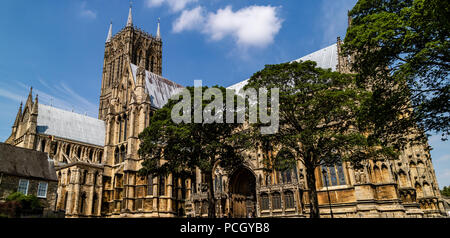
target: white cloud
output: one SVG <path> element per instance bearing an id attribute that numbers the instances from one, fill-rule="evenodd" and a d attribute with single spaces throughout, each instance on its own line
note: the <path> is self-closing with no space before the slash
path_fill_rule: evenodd
<path id="1" fill-rule="evenodd" d="M 252 6 L 233 12 L 231 6 L 228 6 L 224 9 L 220 9 L 215 13 L 210 13 L 208 17 L 205 32 L 210 35 L 212 40 L 220 40 L 228 36 L 230 36 L 234 38 L 239 46 L 247 46 L 264 47 L 272 43 L 276 34 L 278 33 L 282 25 L 282 20 L 277 15 L 277 7 L 267 6 Z"/>
<path id="2" fill-rule="evenodd" d="M 201 29 L 204 23 L 205 18 L 204 15 L 204 9 L 200 6 L 190 10 L 184 10 L 179 18 L 176 19 L 173 23 L 173 32 L 178 33 L 187 30 Z"/>
<path id="3" fill-rule="evenodd" d="M 231 5 L 225 8 L 206 14 L 203 8 L 199 7 L 189 10 L 183 11 L 180 17 L 173 23 L 173 31 L 177 33 L 187 30 L 198 30 L 207 35 L 214 41 L 218 41 L 228 37 L 233 38 L 238 46 L 242 48 L 253 47 L 258 47 L 262 48 L 267 46 L 273 42 L 275 37 L 281 28 L 283 20 L 279 18 L 277 13 L 278 7 L 266 6 L 250 6 L 233 12 Z"/>
<path id="4" fill-rule="evenodd" d="M 174 12 L 178 12 L 184 9 L 185 9 L 186 6 L 191 3 L 197 2 L 199 0 L 147 0 L 145 4 L 149 7 L 159 7 L 164 4 L 167 4 L 173 13 Z"/>
<path id="5" fill-rule="evenodd" d="M 82 2 L 81 5 L 80 16 L 86 18 L 91 19 L 95 19 L 97 15 L 98 14 L 94 11 L 87 8 L 87 4 L 86 2 Z"/>

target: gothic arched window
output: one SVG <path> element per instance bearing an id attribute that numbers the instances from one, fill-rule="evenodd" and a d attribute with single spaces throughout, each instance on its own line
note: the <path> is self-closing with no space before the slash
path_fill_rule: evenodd
<path id="1" fill-rule="evenodd" d="M 274 210 L 281 209 L 281 197 L 280 193 L 276 192 L 272 194 L 272 207 Z"/>
<path id="2" fill-rule="evenodd" d="M 156 73 L 154 71 L 154 57 L 151 57 L 150 70 L 150 72 Z"/>
<path id="3" fill-rule="evenodd" d="M 44 152 L 45 150 L 46 145 L 46 141 L 44 138 L 41 142 L 41 146 L 40 151 Z"/>
<path id="4" fill-rule="evenodd" d="M 68 196 L 68 192 L 65 192 L 65 194 L 64 203 L 62 207 L 65 209 L 63 210 L 67 210 L 67 206 Z"/>
<path id="5" fill-rule="evenodd" d="M 181 197 L 182 199 L 186 199 L 186 180 L 182 179 L 181 184 Z"/>
<path id="6" fill-rule="evenodd" d="M 97 161 L 98 163 L 102 163 L 103 152 L 100 151 L 98 155 Z"/>
<path id="7" fill-rule="evenodd" d="M 284 193 L 285 207 L 286 208 L 293 208 L 295 207 L 294 200 L 294 195 L 292 191 L 287 191 Z"/>
<path id="8" fill-rule="evenodd" d="M 291 174 L 291 170 L 289 169 L 282 172 L 282 182 L 285 183 L 291 183 L 292 181 Z"/>
<path id="9" fill-rule="evenodd" d="M 97 215 L 97 209 L 96 209 L 98 205 L 98 197 L 96 193 L 95 193 L 93 197 L 92 207 L 91 214 L 93 215 Z"/>
<path id="10" fill-rule="evenodd" d="M 119 150 L 120 149 L 116 148 L 114 154 L 114 164 L 118 164 L 120 160 L 119 155 Z"/>
<path id="11" fill-rule="evenodd" d="M 152 196 L 153 194 L 153 179 L 152 175 L 148 175 L 147 178 L 147 195 Z"/>
<path id="12" fill-rule="evenodd" d="M 52 154 L 55 155 L 57 154 L 58 142 L 56 142 L 52 144 Z"/>
<path id="13" fill-rule="evenodd" d="M 195 174 L 191 179 L 191 187 L 192 193 L 195 193 L 193 194 L 197 193 L 196 178 Z"/>
<path id="14" fill-rule="evenodd" d="M 125 146 L 122 145 L 120 153 L 121 153 L 120 156 L 120 162 L 124 162 L 125 158 L 126 158 L 126 154 L 127 152 Z"/>
<path id="15" fill-rule="evenodd" d="M 262 194 L 261 195 L 261 210 L 269 210 L 269 198 L 268 194 L 264 193 Z"/>
<path id="16" fill-rule="evenodd" d="M 127 131 L 128 123 L 128 119 L 125 115 L 124 117 L 124 130 L 123 137 L 123 141 L 126 141 L 127 137 Z"/>
<path id="17" fill-rule="evenodd" d="M 321 168 L 320 172 L 322 177 L 322 187 L 331 186 L 343 185 L 347 184 L 346 181 L 342 164 L 342 162 L 338 162 L 333 165 L 327 165 L 329 166 L 324 165 L 319 168 Z"/>
<path id="18" fill-rule="evenodd" d="M 265 185 L 267 186 L 271 185 L 271 178 L 270 174 L 267 174 L 265 178 Z"/>
<path id="19" fill-rule="evenodd" d="M 69 158 L 70 156 L 71 145 L 69 145 L 71 144 L 67 145 L 66 150 L 66 154 Z"/>
<path id="20" fill-rule="evenodd" d="M 88 173 L 85 169 L 83 172 L 81 184 L 87 184 L 87 175 Z"/>
<path id="21" fill-rule="evenodd" d="M 164 176 L 160 176 L 159 181 L 159 196 L 165 196 L 165 178 Z"/>
<path id="22" fill-rule="evenodd" d="M 98 171 L 96 171 L 94 175 L 94 179 L 93 184 L 95 187 L 97 184 Z"/>
<path id="23" fill-rule="evenodd" d="M 122 120 L 119 116 L 118 122 L 119 120 L 119 124 L 118 137 L 118 141 L 120 144 L 121 140 L 122 126 Z"/>
<path id="24" fill-rule="evenodd" d="M 86 206 L 86 194 L 84 193 L 83 192 L 80 198 L 80 207 L 79 211 L 80 215 L 84 215 L 85 210 Z"/>

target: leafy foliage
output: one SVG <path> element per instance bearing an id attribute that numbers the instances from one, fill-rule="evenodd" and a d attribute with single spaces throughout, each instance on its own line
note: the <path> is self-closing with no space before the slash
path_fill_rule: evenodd
<path id="1" fill-rule="evenodd" d="M 312 206 L 311 217 L 319 217 L 314 171 L 319 166 L 326 164 L 333 164 L 343 160 L 350 161 L 359 166 L 359 161 L 369 158 L 378 159 L 387 159 L 396 158 L 397 154 L 391 147 L 382 146 L 380 142 L 374 137 L 370 137 L 366 125 L 360 122 L 365 121 L 366 114 L 363 106 L 371 97 L 371 93 L 358 87 L 353 76 L 315 67 L 317 63 L 310 61 L 300 63 L 288 63 L 276 65 L 267 65 L 265 69 L 253 75 L 245 89 L 252 88 L 279 88 L 280 129 L 278 133 L 271 135 L 264 135 L 259 133 L 260 124 L 253 124 L 252 129 L 252 138 L 257 141 L 264 152 L 264 161 L 268 169 L 283 170 L 292 166 L 296 160 L 300 160 L 306 168 L 310 202 Z M 277 157 L 272 154 L 279 150 Z"/>
<path id="2" fill-rule="evenodd" d="M 25 195 L 19 192 L 17 192 L 10 194 L 6 199 L 6 201 L 13 201 L 18 202 L 21 204 L 21 208 L 25 210 L 32 211 L 34 211 L 42 209 L 43 207 L 39 199 L 34 195 Z"/>
<path id="3" fill-rule="evenodd" d="M 445 196 L 446 197 L 450 197 L 450 185 L 449 187 L 445 186 L 444 186 L 442 191 L 441 189 L 441 195 Z"/>
<path id="4" fill-rule="evenodd" d="M 239 153 L 250 145 L 244 132 L 238 132 L 237 130 L 241 125 L 237 123 L 188 123 L 182 122 L 177 124 L 172 121 L 171 112 L 174 106 L 183 99 L 178 100 L 171 100 L 151 118 L 150 126 L 143 131 L 139 136 L 141 143 L 139 151 L 140 156 L 145 159 L 143 163 L 143 168 L 138 172 L 143 176 L 148 174 L 159 175 L 166 175 L 171 173 L 179 177 L 193 177 L 196 168 L 200 169 L 205 175 L 207 184 L 209 201 L 209 217 L 215 216 L 213 181 L 213 172 L 217 165 L 229 171 L 233 170 L 242 163 L 243 159 Z M 195 96 L 193 87 L 188 87 L 191 97 L 191 118 L 194 118 L 194 104 Z M 223 96 L 223 108 L 219 109 L 221 112 L 225 112 L 228 107 L 235 107 L 236 105 L 227 105 Z M 212 97 L 211 100 L 202 99 L 202 108 L 204 108 L 214 100 Z M 218 89 L 225 95 L 226 89 L 222 87 L 214 86 Z M 205 93 L 207 86 L 200 89 Z"/>
<path id="5" fill-rule="evenodd" d="M 7 217 L 18 217 L 22 214 L 38 214 L 42 212 L 43 207 L 41 203 L 37 197 L 33 195 L 25 195 L 19 192 L 16 192 L 11 194 L 6 198 L 6 202 L 0 203 L 0 213 Z"/>
<path id="6" fill-rule="evenodd" d="M 384 130 L 399 131 L 404 130 L 418 122 L 427 131 L 441 132 L 444 140 L 449 134 L 450 121 L 449 117 L 450 99 L 449 61 L 450 57 L 450 6 L 447 1 L 433 0 L 359 0 L 349 14 L 352 20 L 345 39 L 344 50 L 345 54 L 353 56 L 353 70 L 358 73 L 358 82 L 364 84 L 370 84 L 373 88 L 374 95 L 378 97 L 373 99 L 375 105 L 371 109 L 381 134 Z M 414 112 L 398 121 L 397 113 L 403 114 L 410 111 Z M 386 111 L 395 113 L 389 113 L 392 117 L 382 117 Z"/>

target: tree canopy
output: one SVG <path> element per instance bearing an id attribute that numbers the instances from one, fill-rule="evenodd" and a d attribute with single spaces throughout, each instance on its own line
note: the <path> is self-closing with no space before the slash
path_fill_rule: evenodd
<path id="1" fill-rule="evenodd" d="M 450 6 L 447 1 L 433 0 L 359 0 L 349 14 L 351 22 L 345 38 L 344 53 L 352 56 L 352 63 L 353 71 L 358 73 L 357 78 L 359 83 L 368 83 L 372 85 L 374 93 L 379 98 L 374 100 L 372 112 L 377 117 L 378 128 L 383 129 L 382 124 L 390 126 L 406 122 L 406 120 L 400 121 L 396 116 L 385 118 L 381 116 L 387 111 L 397 111 L 401 113 L 410 110 L 408 117 L 410 122 L 397 130 L 402 130 L 418 123 L 420 127 L 427 131 L 440 132 L 445 140 L 449 133 L 450 121 L 449 117 L 450 95 L 449 91 L 450 87 L 449 73 L 450 47 Z"/>
<path id="2" fill-rule="evenodd" d="M 186 122 L 175 123 L 172 119 L 172 109 L 184 99 L 181 97 L 177 100 L 171 99 L 163 108 L 157 111 L 150 121 L 150 126 L 143 131 L 139 136 L 141 143 L 139 151 L 140 156 L 144 159 L 143 166 L 139 173 L 143 176 L 148 174 L 157 175 L 162 175 L 173 174 L 182 177 L 193 178 L 196 167 L 206 176 L 206 186 L 208 194 L 209 207 L 208 212 L 209 217 L 215 217 L 215 210 L 213 180 L 213 173 L 215 168 L 219 165 L 226 170 L 231 171 L 241 164 L 243 160 L 239 153 L 249 145 L 249 140 L 244 140 L 245 134 L 235 131 L 242 125 L 237 123 L 228 123 L 206 122 L 204 121 L 200 123 Z M 184 113 L 189 113 L 192 119 L 194 116 L 194 101 L 197 97 L 194 92 L 195 87 L 188 87 L 191 103 L 189 110 L 184 111 Z M 223 100 L 222 108 L 217 109 L 219 113 L 225 112 L 228 106 L 234 108 L 237 104 L 229 105 L 225 104 L 225 96 Z M 216 98 L 207 99 L 202 98 L 201 101 L 203 110 Z M 226 93 L 226 88 L 215 86 L 223 95 Z M 204 94 L 209 88 L 208 87 L 200 88 Z M 217 113 L 215 110 L 211 113 Z"/>
<path id="3" fill-rule="evenodd" d="M 372 93 L 358 87 L 353 76 L 315 67 L 317 63 L 310 61 L 299 63 L 295 62 L 276 65 L 268 65 L 261 71 L 253 75 L 245 89 L 252 88 L 279 88 L 279 130 L 277 134 L 264 135 L 258 132 L 259 124 L 253 124 L 252 138 L 259 141 L 265 156 L 266 166 L 272 169 L 281 170 L 293 165 L 289 160 L 299 160 L 305 165 L 311 208 L 311 217 L 319 217 L 318 205 L 315 181 L 315 169 L 322 165 L 329 165 L 339 163 L 343 160 L 353 162 L 357 166 L 359 161 L 369 158 L 395 158 L 396 154 L 391 148 L 380 146 L 376 138 L 366 136 L 370 133 L 359 126 L 359 122 L 364 120 L 364 102 L 370 97 Z M 279 156 L 269 156 L 271 151 L 275 152 L 280 149 Z M 295 156 L 283 156 L 289 151 Z"/>
<path id="4" fill-rule="evenodd" d="M 446 197 L 450 197 L 450 185 L 449 187 L 445 186 L 444 186 L 442 191 L 441 189 L 441 194 Z"/>

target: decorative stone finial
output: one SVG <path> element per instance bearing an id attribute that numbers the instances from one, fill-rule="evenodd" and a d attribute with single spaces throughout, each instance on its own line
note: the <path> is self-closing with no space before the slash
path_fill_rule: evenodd
<path id="1" fill-rule="evenodd" d="M 112 38 L 112 22 L 111 20 L 110 27 L 108 33 L 107 40 L 106 38 L 106 43 L 110 42 Z"/>
<path id="2" fill-rule="evenodd" d="M 129 15 L 128 16 L 127 25 L 125 26 L 130 27 L 134 26 L 133 25 L 132 12 L 132 1 L 130 1 Z"/>
<path id="3" fill-rule="evenodd" d="M 160 18 L 158 18 L 157 30 L 156 37 L 157 39 L 161 39 L 160 30 Z"/>

